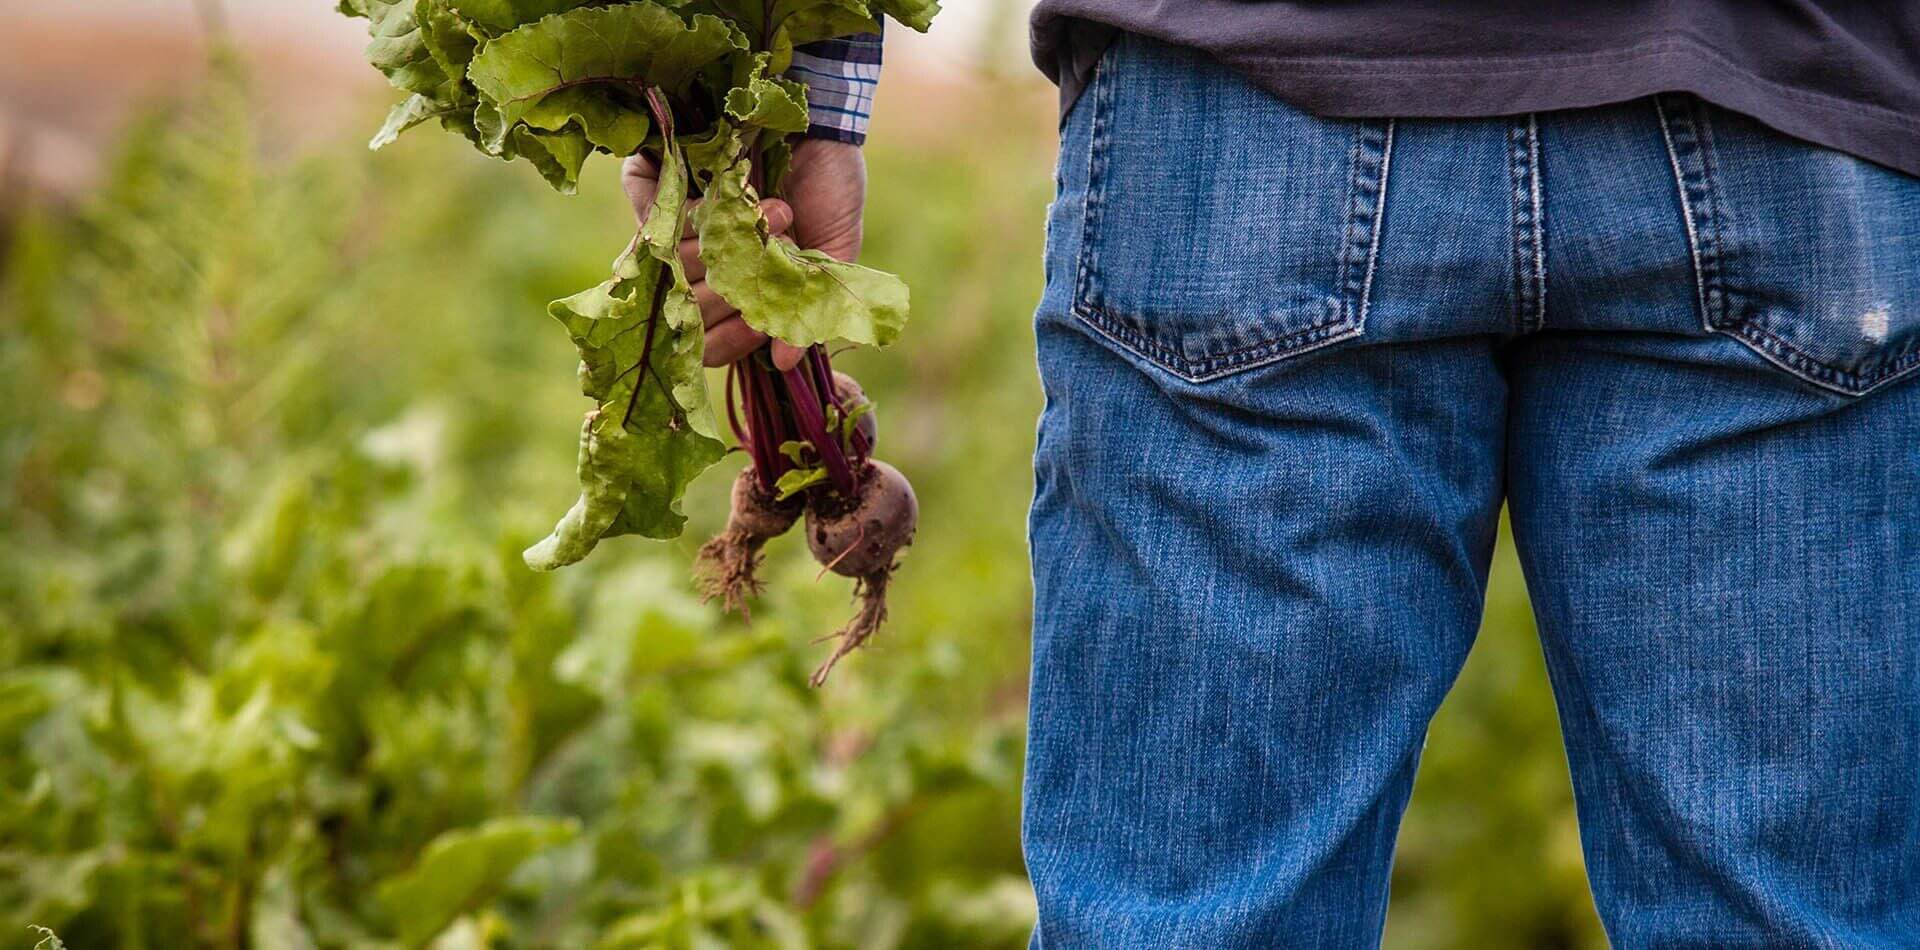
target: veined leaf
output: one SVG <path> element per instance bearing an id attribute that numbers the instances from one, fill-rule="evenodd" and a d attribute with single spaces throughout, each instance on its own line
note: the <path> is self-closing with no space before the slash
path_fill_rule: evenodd
<path id="1" fill-rule="evenodd" d="M 550 132 L 519 128 L 513 131 L 514 150 L 531 161 L 551 186 L 563 193 L 572 194 L 576 188 L 580 171 L 592 148 L 585 136 L 579 129 L 571 128 Z M 502 157 L 511 157 L 510 153 L 504 153 Z"/>
<path id="2" fill-rule="evenodd" d="M 906 321 L 909 291 L 898 277 L 835 259 L 818 251 L 802 250 L 771 235 L 752 188 L 747 184 L 748 164 L 741 156 L 739 131 L 723 123 L 710 140 L 687 149 L 689 162 L 705 179 L 705 195 L 695 215 L 709 285 L 741 312 L 744 321 L 762 332 L 799 346 L 839 339 L 884 347 L 894 341 Z"/>
<path id="3" fill-rule="evenodd" d="M 687 485 L 724 454 L 702 371 L 703 324 L 676 253 L 689 189 L 679 147 L 669 138 L 663 149 L 663 166 L 654 205 L 628 253 L 615 263 L 615 276 L 596 287 L 551 304 L 550 313 L 566 327 L 581 355 L 580 374 L 583 393 L 598 402 L 583 424 L 577 466 L 581 495 L 548 537 L 525 552 L 524 561 L 536 570 L 551 570 L 582 559 L 604 537 L 633 533 L 656 538 L 676 537 L 685 525 L 679 501 Z"/>
<path id="4" fill-rule="evenodd" d="M 370 39 L 366 52 L 369 61 L 401 90 L 432 96 L 450 80 L 429 51 L 423 32 L 415 17 L 415 0 L 342 0 L 339 6 L 341 13 L 368 18 Z"/>
<path id="5" fill-rule="evenodd" d="M 450 4 L 450 0 L 416 0 L 414 18 L 421 31 L 421 39 L 427 51 L 443 74 L 456 84 L 465 79 L 466 68 L 483 37 L 470 28 L 468 21 L 459 15 Z"/>
<path id="6" fill-rule="evenodd" d="M 760 52 L 753 57 L 751 70 L 745 81 L 729 91 L 725 103 L 727 115 L 739 124 L 758 127 L 781 133 L 798 133 L 807 131 L 809 117 L 805 86 L 782 77 L 768 75 L 772 55 Z"/>
<path id="7" fill-rule="evenodd" d="M 623 156 L 631 154 L 645 141 L 651 126 L 650 120 L 638 104 L 617 102 L 601 90 L 584 87 L 560 89 L 547 95 L 536 105 L 520 114 L 520 119 L 528 128 L 549 132 L 576 130 L 590 143 L 612 154 Z"/>
<path id="8" fill-rule="evenodd" d="M 447 0 L 450 6 L 462 16 L 497 33 L 503 33 L 553 14 L 564 12 L 585 5 L 593 0 Z"/>
<path id="9" fill-rule="evenodd" d="M 546 818 L 516 817 L 495 819 L 474 827 L 445 832 L 433 840 L 413 867 L 380 883 L 377 897 L 399 922 L 402 942 L 415 947 L 432 938 L 468 908 L 502 886 L 520 864 L 537 853 L 572 840 L 578 835 L 577 821 Z"/>
<path id="10" fill-rule="evenodd" d="M 506 128 L 523 121 L 537 129 L 556 130 L 577 122 L 590 141 L 615 151 L 613 144 L 634 143 L 645 134 L 643 91 L 650 86 L 678 92 L 702 67 L 744 47 L 745 40 L 728 24 L 712 16 L 697 16 L 689 23 L 658 3 L 640 0 L 615 6 L 582 8 L 552 15 L 492 40 L 479 51 L 468 69 L 468 79 L 497 110 Z"/>
<path id="11" fill-rule="evenodd" d="M 382 127 L 369 142 L 369 148 L 376 150 L 394 142 L 400 134 L 416 125 L 434 119 L 458 114 L 460 110 L 456 107 L 441 103 L 428 96 L 416 94 L 392 108 Z"/>

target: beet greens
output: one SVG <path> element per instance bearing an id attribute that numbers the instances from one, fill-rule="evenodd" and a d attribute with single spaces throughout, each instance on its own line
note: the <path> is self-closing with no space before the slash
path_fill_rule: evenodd
<path id="1" fill-rule="evenodd" d="M 707 281 L 754 329 L 807 350 L 793 370 L 777 372 L 763 349 L 727 368 L 726 424 L 752 464 L 736 483 L 728 528 L 702 548 L 695 571 L 706 594 L 745 616 L 763 544 L 807 514 L 810 548 L 825 567 L 856 578 L 862 607 L 815 682 L 848 650 L 869 638 L 885 615 L 884 593 L 899 550 L 911 541 L 917 510 L 904 477 L 871 457 L 875 435 L 870 406 L 856 384 L 835 373 L 823 344 L 833 341 L 885 346 L 898 336 L 908 310 L 907 288 L 897 278 L 771 237 L 760 195 L 778 194 L 794 137 L 809 126 L 805 88 L 784 76 L 796 44 L 876 30 L 883 14 L 923 31 L 939 8 L 935 0 L 708 0 L 604 3 L 597 0 L 340 0 L 341 11 L 369 20 L 368 59 L 408 96 L 370 143 L 379 148 L 413 126 L 434 120 L 496 158 L 528 160 L 554 188 L 571 193 L 587 154 L 648 154 L 661 170 L 653 205 L 607 281 L 548 306 L 578 348 L 580 388 L 595 403 L 583 422 L 577 464 L 580 495 L 549 536 L 524 552 L 529 567 L 547 571 L 581 560 L 604 538 L 625 534 L 671 539 L 685 529 L 680 500 L 687 485 L 727 452 L 702 370 L 703 324 L 677 249 L 689 222 L 698 234 Z"/>

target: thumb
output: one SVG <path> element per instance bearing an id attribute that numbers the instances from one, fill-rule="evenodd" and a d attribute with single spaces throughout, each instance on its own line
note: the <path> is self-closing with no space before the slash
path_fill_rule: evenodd
<path id="1" fill-rule="evenodd" d="M 798 366 L 805 356 L 807 350 L 781 340 L 775 339 L 771 341 L 771 357 L 776 369 L 784 372 Z"/>
<path id="2" fill-rule="evenodd" d="M 623 189 L 630 201 L 637 220 L 643 222 L 653 204 L 658 185 L 660 170 L 658 163 L 643 153 L 637 153 L 628 157 L 623 163 L 621 171 L 621 181 Z"/>

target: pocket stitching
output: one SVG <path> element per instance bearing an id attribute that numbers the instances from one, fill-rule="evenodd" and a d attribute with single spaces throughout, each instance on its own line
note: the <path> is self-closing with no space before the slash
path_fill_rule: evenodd
<path id="1" fill-rule="evenodd" d="M 1762 325 L 1754 315 L 1755 309 L 1742 293 L 1730 288 L 1726 276 L 1733 267 L 1720 253 L 1722 208 L 1718 205 L 1711 121 L 1703 104 L 1694 101 L 1676 123 L 1661 102 L 1669 97 L 1654 98 L 1680 195 L 1694 263 L 1703 329 L 1740 342 L 1765 360 L 1812 385 L 1849 396 L 1862 396 L 1920 369 L 1920 343 L 1910 344 L 1905 350 L 1874 361 L 1872 371 L 1866 373 L 1845 369 L 1808 353 Z M 1684 169 L 1675 134 L 1691 144 L 1690 159 Z M 1734 299 L 1742 300 L 1740 308 L 1733 305 Z"/>
<path id="2" fill-rule="evenodd" d="M 1750 317 L 1731 321 L 1712 329 L 1746 344 L 1770 362 L 1814 384 L 1852 396 L 1864 395 L 1920 369 L 1920 347 L 1909 347 L 1907 352 L 1877 361 L 1874 371 L 1866 374 L 1845 370 L 1814 357 L 1763 327 Z"/>
<path id="3" fill-rule="evenodd" d="M 1093 97 L 1087 166 L 1087 188 L 1077 260 L 1074 298 L 1069 309 L 1076 318 L 1109 340 L 1189 382 L 1205 382 L 1307 353 L 1363 334 L 1377 260 L 1395 127 L 1391 118 L 1381 125 L 1377 175 L 1367 175 L 1366 136 L 1375 126 L 1364 122 L 1355 126 L 1349 151 L 1347 222 L 1334 284 L 1340 296 L 1327 299 L 1330 314 L 1324 319 L 1281 337 L 1194 359 L 1127 326 L 1120 315 L 1096 303 L 1092 275 L 1098 264 L 1097 232 L 1107 184 L 1105 156 L 1112 99 L 1111 59 L 1121 44 L 1116 41 L 1098 65 L 1090 93 Z M 1356 281 L 1354 270 L 1356 261 L 1364 264 Z"/>

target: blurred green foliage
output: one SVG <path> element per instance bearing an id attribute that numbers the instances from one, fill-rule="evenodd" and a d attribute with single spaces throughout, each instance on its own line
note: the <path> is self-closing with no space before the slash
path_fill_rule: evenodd
<path id="1" fill-rule="evenodd" d="M 875 138 L 868 260 L 913 283 L 916 321 L 895 350 L 842 358 L 878 401 L 886 451 L 920 490 L 923 528 L 894 590 L 893 625 L 819 692 L 803 683 L 847 610 L 847 583 L 817 575 L 801 544 L 775 542 L 766 597 L 748 628 L 693 600 L 683 575 L 694 546 L 723 520 L 728 464 L 693 486 L 688 537 L 666 545 L 627 538 L 557 576 L 526 572 L 517 554 L 570 498 L 579 399 L 570 346 L 543 315 L 545 301 L 598 280 L 632 227 L 607 165 L 571 201 L 440 136 L 417 136 L 375 156 L 348 143 L 304 157 L 274 156 L 236 69 L 224 68 L 202 89 L 135 122 L 98 193 L 77 209 L 27 209 L 0 275 L 0 936 L 27 946 L 45 924 L 75 947 L 1011 947 L 1023 945 L 1034 912 L 1018 854 L 1017 817 L 1029 593 L 1023 534 L 1037 389 L 1030 331 L 1052 155 L 1043 113 L 1017 124 L 983 104 L 936 131 Z M 1477 655 L 1439 719 L 1402 839 L 1387 944 L 1410 948 L 1600 946 L 1585 890 L 1555 720 L 1515 567 L 1503 558 Z"/>

